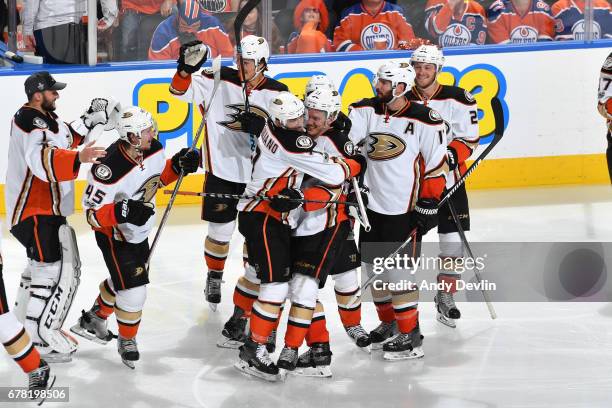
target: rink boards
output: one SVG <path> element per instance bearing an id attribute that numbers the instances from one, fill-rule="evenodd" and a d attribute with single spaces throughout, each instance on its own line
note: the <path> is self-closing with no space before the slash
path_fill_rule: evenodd
<path id="1" fill-rule="evenodd" d="M 594 44 L 554 43 L 521 47 L 499 46 L 458 48 L 446 51 L 446 64 L 440 77 L 441 82 L 460 86 L 474 93 L 480 112 L 480 133 L 483 145 L 489 142 L 494 123 L 490 103 L 491 98 L 498 97 L 505 108 L 505 137 L 469 181 L 469 188 L 488 188 L 567 184 L 595 184 L 609 182 L 604 158 L 606 123 L 596 111 L 597 87 L 600 67 L 612 48 L 612 41 L 602 41 Z M 69 83 L 57 103 L 59 117 L 67 121 L 79 116 L 87 107 L 91 98 L 112 95 L 124 104 L 138 105 L 152 112 L 159 124 L 160 138 L 171 154 L 190 143 L 201 120 L 200 113 L 191 105 L 177 100 L 168 93 L 168 86 L 175 69 L 175 63 L 145 63 L 141 64 L 108 64 L 95 67 L 66 67 L 50 70 L 57 80 Z M 302 96 L 304 86 L 311 75 L 324 73 L 332 77 L 342 96 L 344 110 L 351 103 L 365 97 L 373 96 L 371 82 L 378 67 L 386 60 L 408 61 L 409 52 L 383 52 L 282 56 L 271 60 L 269 75 L 287 84 L 294 94 Z M 9 98 L 2 98 L 0 115 L 2 146 L 8 146 L 11 117 L 25 100 L 23 81 L 33 70 L 0 69 L 0 88 Z M 183 189 L 200 190 L 203 174 L 188 176 Z M 7 147 L 0 155 L 0 191 L 5 181 Z M 116 137 L 113 131 L 102 135 L 101 143 L 107 144 Z M 197 202 L 197 198 L 179 197 L 177 203 Z M 164 204 L 168 196 L 160 196 L 157 204 Z M 83 179 L 87 168 L 83 166 L 79 179 Z M 4 212 L 4 200 L 0 200 L 0 212 Z M 77 188 L 83 189 L 83 182 L 79 180 Z"/>

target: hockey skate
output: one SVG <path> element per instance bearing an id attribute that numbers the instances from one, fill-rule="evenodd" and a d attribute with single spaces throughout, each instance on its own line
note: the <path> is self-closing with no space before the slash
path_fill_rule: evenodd
<path id="1" fill-rule="evenodd" d="M 369 353 L 371 352 L 371 346 L 370 348 L 371 342 L 370 337 L 360 324 L 344 328 L 348 335 L 354 343 L 358 346 L 360 350 Z"/>
<path id="2" fill-rule="evenodd" d="M 246 336 L 245 332 L 247 320 L 242 309 L 235 307 L 233 315 L 230 318 L 224 325 L 221 336 L 217 342 L 217 347 L 224 348 L 237 349 L 244 344 L 246 340 Z"/>
<path id="3" fill-rule="evenodd" d="M 441 323 L 447 326 L 452 328 L 456 328 L 456 323 L 454 320 L 461 318 L 461 314 L 454 301 L 453 294 L 449 292 L 438 291 L 436 297 L 435 295 L 434 300 L 437 310 L 437 320 Z"/>
<path id="4" fill-rule="evenodd" d="M 217 307 L 221 300 L 221 284 L 223 283 L 222 278 L 222 272 L 214 271 L 209 271 L 207 275 L 206 284 L 204 292 L 205 294 L 205 298 L 209 305 L 209 308 L 216 313 Z"/>
<path id="5" fill-rule="evenodd" d="M 422 349 L 422 345 L 423 335 L 422 337 L 418 324 L 415 329 L 408 333 L 400 333 L 391 340 L 387 342 L 383 345 L 383 352 L 384 350 L 383 359 L 390 361 L 394 361 L 408 359 L 414 359 L 423 357 L 424 353 Z"/>
<path id="6" fill-rule="evenodd" d="M 255 342 L 249 338 L 240 348 L 239 359 L 233 366 L 242 372 L 271 382 L 275 382 L 279 380 L 279 370 L 278 368 L 271 359 L 266 348 L 265 344 L 260 344 Z"/>
<path id="7" fill-rule="evenodd" d="M 117 341 L 118 348 L 118 352 L 122 358 L 122 362 L 131 369 L 135 369 L 134 361 L 139 361 L 139 352 L 137 347 L 137 343 L 135 338 L 131 339 L 125 339 L 119 335 Z"/>
<path id="8" fill-rule="evenodd" d="M 56 379 L 55 375 L 51 375 L 50 368 L 45 360 L 41 359 L 38 368 L 28 373 L 28 378 L 29 382 L 28 389 L 31 394 L 31 399 L 35 401 L 40 405 L 45 401 L 46 397 L 45 393 L 42 393 L 42 397 L 38 397 L 37 392 L 49 390 L 53 387 Z"/>
<path id="9" fill-rule="evenodd" d="M 390 339 L 398 333 L 398 329 L 396 320 L 391 322 L 382 322 L 374 329 L 370 332 L 369 336 L 371 343 L 371 350 L 379 350 L 383 348 L 384 343 Z"/>
<path id="10" fill-rule="evenodd" d="M 292 371 L 296 369 L 297 364 L 299 356 L 298 353 L 298 349 L 285 346 L 281 352 L 277 364 L 278 368 L 288 371 Z"/>
<path id="11" fill-rule="evenodd" d="M 299 356 L 296 369 L 293 372 L 294 375 L 309 377 L 315 377 L 328 378 L 332 376 L 331 368 L 330 367 L 332 354 L 329 343 L 314 343 L 306 352 Z"/>
<path id="12" fill-rule="evenodd" d="M 94 309 L 86 312 L 82 309 L 82 315 L 76 324 L 70 328 L 70 331 L 88 340 L 104 345 L 117 336 L 107 329 L 107 321 L 96 315 Z"/>

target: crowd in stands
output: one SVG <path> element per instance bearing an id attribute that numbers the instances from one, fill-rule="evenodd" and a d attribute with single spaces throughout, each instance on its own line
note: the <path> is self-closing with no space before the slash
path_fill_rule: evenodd
<path id="1" fill-rule="evenodd" d="M 284 0 L 270 0 L 272 15 L 266 31 L 273 53 L 299 53 L 338 52 L 381 49 L 408 49 L 430 42 L 443 47 L 490 44 L 522 44 L 543 41 L 568 40 L 585 40 L 585 0 Z M 176 59 L 181 44 L 197 38 L 208 45 L 211 55 L 233 56 L 235 42 L 233 23 L 236 13 L 248 0 L 98 0 L 98 21 L 99 43 L 107 51 L 107 60 L 119 61 Z M 84 0 L 19 0 L 23 46 L 33 48 L 49 62 L 84 63 L 86 33 Z M 593 16 L 592 39 L 612 38 L 612 15 L 609 0 L 592 0 Z M 263 9 L 261 3 L 245 20 L 240 35 L 264 35 Z M 0 0 L 0 25 L 6 27 L 6 0 Z"/>

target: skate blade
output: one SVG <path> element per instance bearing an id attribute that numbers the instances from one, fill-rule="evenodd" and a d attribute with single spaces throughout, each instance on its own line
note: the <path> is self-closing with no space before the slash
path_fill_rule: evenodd
<path id="1" fill-rule="evenodd" d="M 332 376 L 331 368 L 328 366 L 320 366 L 318 367 L 305 367 L 297 368 L 291 373 L 296 376 L 307 377 L 327 378 L 331 378 Z"/>
<path id="2" fill-rule="evenodd" d="M 133 370 L 135 369 L 135 363 L 132 361 L 124 359 L 122 359 L 123 364 L 125 364 L 125 365 Z"/>
<path id="3" fill-rule="evenodd" d="M 236 340 L 231 339 L 221 335 L 221 338 L 217 341 L 216 345 L 221 348 L 234 349 L 239 349 L 244 343 L 244 342 Z"/>
<path id="4" fill-rule="evenodd" d="M 357 348 L 361 351 L 367 354 L 371 354 L 372 346 L 372 344 L 367 346 L 361 347 L 357 345 Z"/>
<path id="5" fill-rule="evenodd" d="M 271 382 L 278 382 L 280 378 L 279 374 L 274 375 L 272 374 L 263 373 L 255 369 L 248 364 L 249 363 L 239 359 L 234 365 L 236 369 L 246 374 Z"/>
<path id="6" fill-rule="evenodd" d="M 456 324 L 454 319 L 451 319 L 446 317 L 442 314 L 441 313 L 437 313 L 437 321 L 448 327 L 452 328 L 456 328 Z"/>
<path id="7" fill-rule="evenodd" d="M 51 374 L 48 380 L 46 390 L 51 390 L 56 380 L 56 376 L 52 374 Z M 38 401 L 37 405 L 40 406 L 45 402 L 46 398 L 46 396 L 50 393 L 43 393 L 44 397 L 36 399 L 35 402 Z"/>
<path id="8" fill-rule="evenodd" d="M 212 312 L 216 312 L 217 310 L 218 305 L 217 303 L 213 303 L 209 302 L 208 305 L 209 307 Z"/>
<path id="9" fill-rule="evenodd" d="M 421 347 L 416 347 L 411 350 L 402 351 L 396 352 L 385 352 L 382 359 L 389 361 L 397 361 L 411 359 L 416 359 L 421 358 L 425 355 Z"/>
<path id="10" fill-rule="evenodd" d="M 51 364 L 60 363 L 67 363 L 72 361 L 72 353 L 68 354 L 62 353 L 50 353 L 46 354 L 40 354 L 41 359 L 44 359 L 47 363 Z"/>
<path id="11" fill-rule="evenodd" d="M 94 334 L 81 327 L 81 326 L 77 324 L 70 328 L 71 332 L 81 337 L 91 341 L 102 345 L 106 345 L 109 341 L 117 337 L 113 333 L 109 331 L 108 337 L 105 339 L 101 339 Z"/>

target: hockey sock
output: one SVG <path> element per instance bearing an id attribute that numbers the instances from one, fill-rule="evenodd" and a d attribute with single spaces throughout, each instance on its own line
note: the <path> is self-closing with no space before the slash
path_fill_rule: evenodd
<path id="1" fill-rule="evenodd" d="M 119 334 L 122 338 L 127 339 L 131 339 L 136 337 L 141 319 L 142 311 L 132 312 L 124 311 L 116 305 L 114 306 L 115 311 Z"/>
<path id="2" fill-rule="evenodd" d="M 311 323 L 306 335 L 306 342 L 308 346 L 310 346 L 315 343 L 329 343 L 329 333 L 326 327 L 326 320 L 323 305 L 318 301 L 317 301 Z"/>
<path id="3" fill-rule="evenodd" d="M 296 303 L 292 303 L 289 315 L 287 328 L 285 336 L 285 346 L 293 348 L 299 348 L 303 342 L 305 338 L 311 323 L 314 311 L 314 308 L 309 307 Z"/>
<path id="4" fill-rule="evenodd" d="M 265 302 L 265 301 L 258 300 L 254 302 L 250 319 L 251 336 L 252 340 L 260 344 L 264 344 L 267 343 L 269 336 L 276 326 L 280 310 L 280 303 Z"/>
<path id="5" fill-rule="evenodd" d="M 229 252 L 229 242 L 224 242 L 218 241 L 207 236 L 205 240 L 204 250 L 205 254 L 205 260 L 208 270 L 223 273 L 225 265 L 226 260 Z"/>
<path id="6" fill-rule="evenodd" d="M 361 301 L 359 296 L 350 308 L 348 304 L 353 297 L 359 290 L 359 288 L 351 292 L 345 292 L 345 293 L 335 290 L 336 299 L 337 301 L 339 314 L 344 327 L 349 327 L 359 325 L 361 322 Z"/>
<path id="7" fill-rule="evenodd" d="M 4 314 L 0 315 L 0 339 L 7 352 L 26 374 L 27 373 L 39 367 L 40 361 L 40 355 L 38 351 L 33 345 L 31 340 L 23 325 L 20 323 L 12 312 L 9 312 Z"/>
<path id="8" fill-rule="evenodd" d="M 97 316 L 103 319 L 106 319 L 113 313 L 115 304 L 116 294 L 109 283 L 108 279 L 100 283 L 99 287 L 100 293 L 96 300 L 97 307 L 92 308 Z"/>
<path id="9" fill-rule="evenodd" d="M 256 284 L 250 281 L 243 276 L 239 278 L 239 279 L 235 287 L 233 298 L 234 305 L 242 309 L 247 317 L 250 316 L 253 304 L 257 299 L 259 292 L 259 284 Z"/>
<path id="10" fill-rule="evenodd" d="M 393 305 L 393 310 L 398 326 L 400 333 L 407 333 L 413 330 L 417 326 L 418 320 L 418 313 L 417 309 L 418 303 L 418 291 L 409 291 L 411 292 L 395 293 L 394 292 L 392 301 Z"/>

